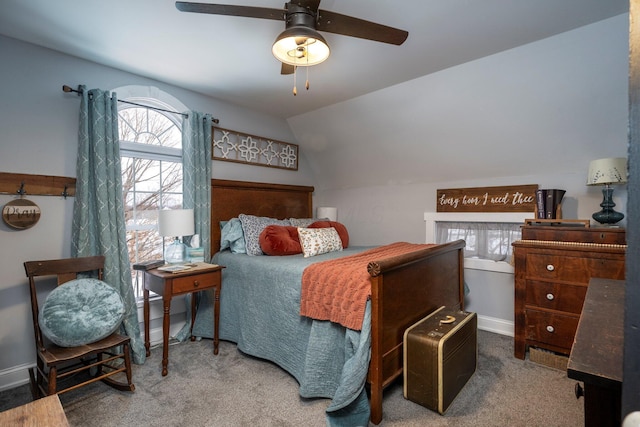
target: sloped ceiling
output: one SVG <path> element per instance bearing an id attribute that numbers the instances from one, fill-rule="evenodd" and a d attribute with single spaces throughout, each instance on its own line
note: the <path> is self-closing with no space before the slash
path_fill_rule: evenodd
<path id="1" fill-rule="evenodd" d="M 385 0 L 322 0 L 320 8 L 408 30 L 410 38 L 400 47 L 332 34 L 324 34 L 333 51 L 328 61 L 309 69 L 310 91 L 302 90 L 307 72 L 298 72 L 298 96 L 292 96 L 293 77 L 279 75 L 279 64 L 271 54 L 271 44 L 284 27 L 284 22 L 226 16 L 204 15 L 178 12 L 172 0 L 55 0 L 3 0 L 0 4 L 0 34 L 162 81 L 285 118 L 292 117 L 517 46 L 557 34 L 628 11 L 627 0 L 408 0 L 401 2 Z M 284 0 L 226 0 L 227 4 L 283 8 Z"/>
<path id="2" fill-rule="evenodd" d="M 486 185 L 487 180 L 506 179 L 508 184 L 531 182 L 563 189 L 568 174 L 573 182 L 584 182 L 589 161 L 605 157 L 625 157 L 627 153 L 628 79 L 628 15 L 618 16 L 526 45 L 489 56 L 288 119 L 296 138 L 304 149 L 315 175 L 317 189 L 387 186 L 440 182 L 465 181 L 462 186 Z M 579 185 L 580 191 L 586 191 L 586 186 Z"/>
<path id="3" fill-rule="evenodd" d="M 627 77 L 628 0 L 409 0 L 402 2 L 379 0 L 322 0 L 321 8 L 408 30 L 410 36 L 401 47 L 325 33 L 333 53 L 327 61 L 309 70 L 310 91 L 302 90 L 306 73 L 298 71 L 298 96 L 292 96 L 293 77 L 279 75 L 280 66 L 270 53 L 272 42 L 285 26 L 281 22 L 237 17 L 180 13 L 172 0 L 56 0 L 3 0 L 0 4 L 0 34 L 42 46 L 164 82 L 286 119 L 312 170 L 317 190 L 519 176 L 543 176 L 549 171 L 581 174 L 590 159 L 626 155 Z M 229 4 L 283 8 L 283 0 L 227 0 Z"/>

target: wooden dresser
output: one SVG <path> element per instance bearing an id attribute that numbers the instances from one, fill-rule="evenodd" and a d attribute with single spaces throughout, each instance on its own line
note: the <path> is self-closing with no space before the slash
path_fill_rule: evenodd
<path id="1" fill-rule="evenodd" d="M 515 357 L 524 359 L 528 345 L 568 355 L 570 354 L 589 282 L 592 277 L 622 280 L 625 274 L 625 262 L 626 240 L 624 228 L 593 228 L 528 225 L 522 227 L 522 240 L 514 242 L 515 280 L 515 327 L 514 350 Z"/>

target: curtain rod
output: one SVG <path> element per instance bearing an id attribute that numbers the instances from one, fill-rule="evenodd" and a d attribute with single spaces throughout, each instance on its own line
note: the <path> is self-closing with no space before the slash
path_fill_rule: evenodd
<path id="1" fill-rule="evenodd" d="M 146 105 L 124 100 L 119 99 L 116 101 L 124 103 L 141 107 L 148 108 L 153 110 L 171 113 L 181 115 L 184 117 L 188 117 L 188 114 L 164 109 L 156 107 Z M 71 92 L 75 93 L 82 94 L 82 90 L 79 86 L 78 89 L 74 89 L 67 85 L 63 85 L 62 90 L 67 93 Z M 219 119 L 215 118 L 212 118 L 212 122 L 219 125 Z"/>

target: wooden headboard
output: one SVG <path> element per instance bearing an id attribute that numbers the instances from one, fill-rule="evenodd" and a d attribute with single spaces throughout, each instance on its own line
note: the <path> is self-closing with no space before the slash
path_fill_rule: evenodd
<path id="1" fill-rule="evenodd" d="M 220 247 L 220 221 L 225 221 L 235 217 L 242 213 L 251 215 L 262 216 L 280 219 L 291 218 L 309 218 L 313 216 L 312 197 L 314 186 L 303 186 L 237 181 L 212 179 L 211 218 L 211 254 L 218 252 Z"/>

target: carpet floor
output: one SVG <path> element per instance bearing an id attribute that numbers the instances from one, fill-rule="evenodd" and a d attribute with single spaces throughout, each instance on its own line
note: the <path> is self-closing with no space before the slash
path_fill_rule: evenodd
<path id="1" fill-rule="evenodd" d="M 144 365 L 134 365 L 133 373 L 136 389 L 134 393 L 116 391 L 99 382 L 59 396 L 71 426 L 192 426 L 324 426 L 328 399 L 303 399 L 298 394 L 298 385 L 294 378 L 274 364 L 242 354 L 232 342 L 221 342 L 219 355 L 213 356 L 211 340 L 176 343 L 169 348 L 169 375 L 161 377 L 161 348 L 155 347 Z M 482 331 L 478 331 L 479 351 L 478 369 L 451 405 L 444 416 L 403 398 L 402 381 L 397 381 L 385 390 L 383 403 L 384 415 L 381 426 L 488 427 L 575 427 L 584 425 L 583 400 L 576 400 L 574 393 L 575 380 L 568 379 L 565 371 L 513 358 L 513 338 Z M 15 407 L 31 401 L 29 385 L 0 392 L 0 411 Z"/>

